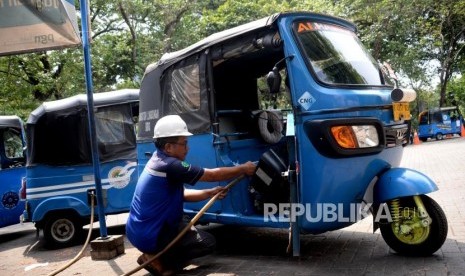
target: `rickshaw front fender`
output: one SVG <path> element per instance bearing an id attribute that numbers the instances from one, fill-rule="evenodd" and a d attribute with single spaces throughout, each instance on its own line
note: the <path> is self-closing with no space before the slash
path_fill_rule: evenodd
<path id="1" fill-rule="evenodd" d="M 373 199 L 375 203 L 383 203 L 393 199 L 401 197 L 425 194 L 438 190 L 437 185 L 428 177 L 420 172 L 411 169 L 403 168 L 391 168 L 380 175 L 378 180 L 374 187 L 373 193 L 374 197 Z"/>

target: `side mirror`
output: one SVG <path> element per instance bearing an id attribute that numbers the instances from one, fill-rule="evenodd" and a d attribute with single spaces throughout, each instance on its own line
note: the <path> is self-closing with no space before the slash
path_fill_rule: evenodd
<path id="1" fill-rule="evenodd" d="M 281 81 L 282 80 L 281 76 L 277 67 L 274 67 L 268 74 L 266 78 L 267 83 L 269 90 L 270 93 L 272 94 L 276 94 L 280 91 Z"/>

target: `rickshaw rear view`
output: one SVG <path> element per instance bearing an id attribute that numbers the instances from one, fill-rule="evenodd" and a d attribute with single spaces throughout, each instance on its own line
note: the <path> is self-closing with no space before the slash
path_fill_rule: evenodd
<path id="1" fill-rule="evenodd" d="M 445 136 L 458 134 L 457 135 L 461 136 L 462 121 L 463 119 L 457 107 L 443 107 L 424 111 L 419 114 L 419 127 L 418 136 L 421 141 L 425 142 L 429 138 L 434 138 L 437 140 L 442 140 Z"/>
<path id="2" fill-rule="evenodd" d="M 375 229 L 380 228 L 383 237 L 391 248 L 400 253 L 410 255 L 431 255 L 443 245 L 447 234 L 447 221 L 440 207 L 425 194 L 438 190 L 436 184 L 422 173 L 405 168 L 399 168 L 403 147 L 407 144 L 410 122 L 409 102 L 415 100 L 415 93 L 392 85 L 383 69 L 370 55 L 355 35 L 356 29 L 352 23 L 339 18 L 308 12 L 274 14 L 265 18 L 214 34 L 180 51 L 166 54 L 156 63 L 148 66 L 141 85 L 140 124 L 138 135 L 138 165 L 143 167 L 155 149 L 152 142 L 154 126 L 158 119 L 166 115 L 177 114 L 183 118 L 194 135 L 189 137 L 190 152 L 187 157 L 188 162 L 204 167 L 230 166 L 254 159 L 258 164 L 256 174 L 233 187 L 224 200 L 215 203 L 201 219 L 204 222 L 290 229 L 294 254 L 299 255 L 299 234 L 316 234 L 345 227 L 373 213 Z M 185 214 L 192 217 L 202 208 L 203 203 L 186 203 L 184 207 Z M 195 187 L 204 188 L 203 183 L 198 183 Z"/>
<path id="3" fill-rule="evenodd" d="M 25 220 L 34 222 L 37 229 L 41 229 L 48 244 L 59 246 L 67 246 L 81 239 L 84 225 L 89 223 L 91 212 L 91 194 L 95 192 L 95 185 L 88 128 L 87 98 L 85 93 L 68 98 L 44 103 L 31 113 L 27 122 L 27 149 L 28 153 L 27 172 L 25 185 L 26 203 Z M 136 138 L 135 129 L 138 112 L 139 91 L 134 89 L 116 91 L 94 94 L 95 120 L 98 148 L 101 165 L 103 202 L 96 202 L 103 205 L 105 214 L 115 214 L 128 211 L 137 180 L 136 161 Z"/>

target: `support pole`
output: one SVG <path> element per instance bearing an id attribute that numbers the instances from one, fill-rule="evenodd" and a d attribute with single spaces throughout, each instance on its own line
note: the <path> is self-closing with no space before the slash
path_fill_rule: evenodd
<path id="1" fill-rule="evenodd" d="M 286 132 L 287 146 L 289 157 L 289 166 L 288 177 L 290 188 L 290 201 L 291 205 L 299 203 L 299 192 L 297 182 L 297 177 L 296 156 L 295 126 L 294 119 L 294 113 L 288 113 L 287 118 L 287 127 Z M 293 214 L 291 214 L 291 218 L 295 218 L 295 221 L 291 221 L 291 240 L 293 256 L 296 257 L 300 257 L 300 217 Z M 291 213 L 293 209 L 295 208 L 291 208 Z"/>
<path id="2" fill-rule="evenodd" d="M 94 111 L 93 94 L 92 72 L 90 52 L 89 33 L 88 0 L 81 0 L 80 3 L 82 35 L 82 41 L 84 57 L 85 74 L 87 97 L 88 121 L 93 165 L 94 169 L 94 176 L 96 189 L 97 203 L 98 215 L 100 227 L 100 234 L 102 239 L 107 239 L 107 232 L 104 209 L 103 202 L 100 168 L 97 139 L 96 134 Z"/>

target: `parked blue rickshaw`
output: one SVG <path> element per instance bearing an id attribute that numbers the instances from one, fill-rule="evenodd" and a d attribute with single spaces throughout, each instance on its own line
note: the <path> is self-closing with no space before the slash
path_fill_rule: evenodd
<path id="1" fill-rule="evenodd" d="M 189 138 L 190 151 L 186 161 L 205 167 L 230 166 L 250 160 L 259 162 L 255 177 L 243 180 L 229 191 L 228 197 L 214 204 L 200 220 L 204 223 L 215 223 L 290 229 L 294 255 L 299 255 L 299 234 L 315 234 L 343 228 L 367 216 L 368 209 L 372 212 L 375 230 L 380 227 L 382 236 L 390 247 L 399 253 L 409 255 L 430 255 L 441 247 L 447 237 L 447 219 L 438 204 L 425 194 L 438 190 L 436 184 L 421 172 L 399 167 L 404 147 L 407 143 L 410 120 L 409 103 L 414 97 L 392 84 L 389 77 L 363 46 L 356 35 L 356 26 L 340 18 L 307 12 L 277 14 L 214 34 L 180 51 L 165 54 L 157 63 L 148 66 L 141 84 L 140 121 L 138 135 L 138 166 L 142 169 L 155 149 L 152 140 L 154 126 L 158 119 L 168 114 L 178 114 L 186 121 L 190 132 L 195 134 Z M 185 213 L 191 218 L 203 207 L 203 203 L 185 203 Z M 199 183 L 194 188 L 205 188 L 207 183 Z"/>
<path id="2" fill-rule="evenodd" d="M 0 227 L 8 226 L 20 223 L 20 217 L 24 210 L 24 201 L 21 201 L 20 194 L 21 182 L 26 173 L 26 159 L 24 150 L 25 144 L 23 125 L 23 121 L 17 116 L 0 116 L 0 162 L 1 166 L 0 171 L 0 197 L 1 201 L 0 214 Z"/>
<path id="3" fill-rule="evenodd" d="M 419 127 L 418 136 L 421 141 L 425 142 L 429 138 L 434 138 L 437 140 L 443 140 L 445 136 L 458 134 L 457 135 L 461 136 L 462 120 L 463 119 L 457 107 L 443 107 L 424 111 L 419 114 Z"/>
<path id="4" fill-rule="evenodd" d="M 91 211 L 91 193 L 95 193 L 95 185 L 88 128 L 87 95 L 81 94 L 64 99 L 44 103 L 31 113 L 27 122 L 27 149 L 28 157 L 26 178 L 24 190 L 26 195 L 26 209 L 24 213 L 24 220 L 34 222 L 37 229 L 43 229 L 44 238 L 49 245 L 64 247 L 70 245 L 80 240 L 84 225 L 89 223 Z M 136 117 L 138 113 L 139 90 L 133 89 L 121 90 L 94 94 L 95 121 L 98 149 L 101 165 L 104 214 L 115 214 L 128 211 L 137 180 L 136 163 Z"/>

